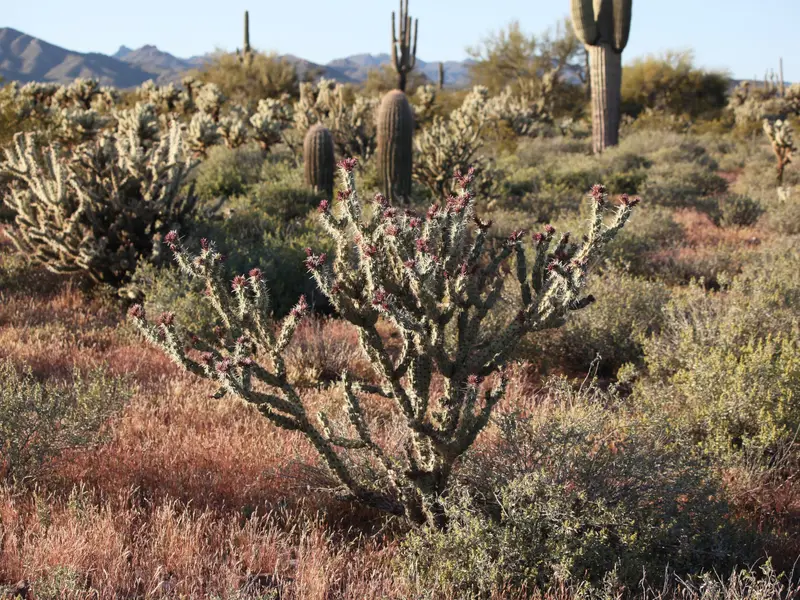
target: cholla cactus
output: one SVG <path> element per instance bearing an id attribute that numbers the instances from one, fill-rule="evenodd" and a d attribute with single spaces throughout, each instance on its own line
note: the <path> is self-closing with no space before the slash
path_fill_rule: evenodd
<path id="1" fill-rule="evenodd" d="M 240 109 L 220 119 L 218 130 L 225 143 L 228 148 L 238 148 L 245 144 L 247 140 L 247 129 L 246 124 L 247 116 L 245 112 Z"/>
<path id="2" fill-rule="evenodd" d="M 272 146 L 284 140 L 283 134 L 290 126 L 293 120 L 293 110 L 285 97 L 278 100 L 273 98 L 260 100 L 256 112 L 250 119 L 250 123 L 253 129 L 252 136 L 259 144 L 264 152 L 268 152 Z"/>
<path id="3" fill-rule="evenodd" d="M 64 107 L 58 114 L 56 118 L 57 128 L 57 136 L 59 140 L 70 145 L 83 143 L 95 139 L 110 120 L 107 116 L 102 115 L 93 109 L 74 108 L 70 109 Z"/>
<path id="4" fill-rule="evenodd" d="M 773 123 L 766 118 L 763 123 L 764 130 L 770 142 L 777 159 L 777 165 L 776 165 L 778 185 L 782 185 L 784 168 L 791 162 L 793 152 L 797 150 L 793 142 L 793 131 L 790 124 L 786 121 L 778 120 Z"/>
<path id="5" fill-rule="evenodd" d="M 188 255 L 174 232 L 165 237 L 185 273 L 205 280 L 209 300 L 223 322 L 213 346 L 181 328 L 172 313 L 162 314 L 155 323 L 148 322 L 142 306 L 134 305 L 129 314 L 144 335 L 183 367 L 220 385 L 216 398 L 231 394 L 249 402 L 278 427 L 301 432 L 311 442 L 352 499 L 420 523 L 446 524 L 440 499 L 448 493 L 454 465 L 486 426 L 507 385 L 506 365 L 521 339 L 528 333 L 561 326 L 571 312 L 587 306 L 593 298 L 582 296 L 589 267 L 602 247 L 625 225 L 637 200 L 624 196 L 607 225 L 608 198 L 602 185 L 592 189 L 592 214 L 589 231 L 580 243 L 572 244 L 566 234 L 555 242 L 552 226 L 533 236 L 532 261 L 524 249 L 525 232 L 515 231 L 499 249 L 491 250 L 487 240 L 489 226 L 474 214 L 474 197 L 469 188 L 473 173 L 459 176 L 459 193 L 442 206 L 432 205 L 425 219 L 392 207 L 383 196 L 376 196 L 374 210 L 365 211 L 354 184 L 355 158 L 340 162 L 344 185 L 336 215 L 327 200 L 320 204 L 321 219 L 337 248 L 333 259 L 307 251 L 306 265 L 342 317 L 357 327 L 361 346 L 373 366 L 378 385 L 369 385 L 343 373 L 344 423 L 321 411 L 313 418 L 287 377 L 283 354 L 307 305 L 302 299 L 282 324 L 270 321 L 267 287 L 258 268 L 234 278 L 230 286 L 222 280 L 219 255 L 205 239 L 199 257 Z M 382 445 L 364 397 L 367 393 L 384 396 L 393 406 L 393 426 L 403 433 L 403 444 Z M 503 299 L 503 286 L 516 280 L 522 302 L 514 318 L 500 327 L 487 325 L 487 316 Z M 389 352 L 377 326 L 381 319 L 393 325 L 403 350 L 396 356 Z M 515 269 L 504 269 L 505 262 L 514 259 Z"/>
<path id="6" fill-rule="evenodd" d="M 149 80 L 141 85 L 138 91 L 142 100 L 151 104 L 167 113 L 174 113 L 182 109 L 187 105 L 188 97 L 185 92 L 176 88 L 174 84 L 170 83 L 164 86 L 158 86 L 151 80 Z"/>
<path id="7" fill-rule="evenodd" d="M 85 109 L 91 108 L 94 98 L 100 95 L 101 91 L 99 83 L 96 80 L 77 78 L 69 85 L 60 87 L 53 96 L 53 102 L 61 108 L 79 107 Z"/>
<path id="8" fill-rule="evenodd" d="M 120 140 L 124 139 L 132 147 L 149 148 L 160 139 L 159 121 L 154 104 L 141 102 L 128 109 L 118 111 L 114 114 L 117 120 L 116 137 Z"/>
<path id="9" fill-rule="evenodd" d="M 514 86 L 508 85 L 502 93 L 491 100 L 490 105 L 490 112 L 494 118 L 506 123 L 516 136 L 536 137 L 543 126 L 553 122 L 552 115 L 553 94 L 559 76 L 554 69 L 545 73 L 540 80 L 521 80 Z"/>
<path id="10" fill-rule="evenodd" d="M 476 86 L 465 98 L 461 106 L 445 118 L 436 115 L 432 124 L 418 133 L 414 141 L 417 152 L 417 159 L 414 164 L 413 171 L 414 178 L 430 190 L 436 198 L 443 198 L 456 192 L 457 183 L 450 174 L 458 171 L 465 172 L 470 165 L 476 168 L 476 179 L 472 187 L 480 189 L 489 182 L 482 180 L 487 161 L 482 157 L 477 156 L 487 130 L 492 124 L 492 116 L 487 87 Z M 481 189 L 485 195 L 487 189 Z"/>
<path id="11" fill-rule="evenodd" d="M 415 93 L 413 106 L 415 121 L 419 129 L 431 121 L 434 104 L 435 104 L 437 87 L 428 84 L 418 87 Z"/>
<path id="12" fill-rule="evenodd" d="M 784 95 L 780 94 L 777 88 L 754 88 L 746 81 L 736 87 L 732 93 L 728 103 L 728 110 L 732 111 L 737 124 L 757 123 L 765 119 L 776 120 L 784 120 L 791 115 L 800 116 L 800 84 L 794 84 L 787 89 Z"/>
<path id="13" fill-rule="evenodd" d="M 206 83 L 199 91 L 194 101 L 199 111 L 211 117 L 214 122 L 218 121 L 221 109 L 226 99 L 219 88 L 216 83 Z"/>
<path id="14" fill-rule="evenodd" d="M 52 146 L 42 149 L 33 134 L 16 133 L 12 147 L 5 150 L 5 160 L 0 162 L 0 174 L 9 178 L 12 184 L 3 200 L 15 213 L 15 228 L 6 232 L 18 250 L 55 273 L 85 272 L 94 281 L 118 286 L 127 280 L 141 258 L 157 262 L 161 261 L 162 249 L 154 240 L 187 218 L 196 203 L 192 194 L 184 195 L 180 190 L 193 164 L 184 153 L 180 127 L 175 123 L 153 144 L 138 136 L 138 129 L 121 127 L 68 151 Z"/>
<path id="15" fill-rule="evenodd" d="M 218 125 L 209 114 L 202 112 L 197 112 L 192 118 L 188 126 L 186 142 L 188 146 L 197 157 L 205 157 L 209 149 L 218 143 L 221 138 L 220 130 Z"/>

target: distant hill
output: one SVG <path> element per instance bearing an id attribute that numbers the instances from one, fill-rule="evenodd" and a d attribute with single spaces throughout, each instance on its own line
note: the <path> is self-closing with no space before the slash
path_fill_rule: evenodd
<path id="1" fill-rule="evenodd" d="M 98 53 L 82 53 L 62 48 L 10 28 L 0 28 L 0 75 L 7 81 L 43 81 L 66 83 L 78 77 L 95 78 L 103 84 L 123 88 L 134 87 L 151 78 L 161 84 L 178 81 L 186 71 L 197 68 L 210 59 L 211 54 L 186 58 L 176 57 L 149 44 L 135 50 L 123 45 L 111 56 Z M 390 63 L 389 54 L 359 54 L 334 60 L 322 65 L 291 55 L 282 55 L 295 65 L 301 77 L 311 69 L 325 77 L 345 83 L 359 83 L 365 81 L 370 70 Z M 468 71 L 470 60 L 445 62 L 445 86 L 462 87 L 469 84 Z M 434 82 L 438 80 L 438 62 L 428 62 L 418 59 L 416 68 Z"/>
<path id="2" fill-rule="evenodd" d="M 152 75 L 133 65 L 100 53 L 81 53 L 64 49 L 10 28 L 2 28 L 0 32 L 0 74 L 4 79 L 22 82 L 39 81 L 67 82 L 79 77 L 93 78 L 105 85 L 112 85 L 122 88 L 136 86 L 151 78 Z"/>

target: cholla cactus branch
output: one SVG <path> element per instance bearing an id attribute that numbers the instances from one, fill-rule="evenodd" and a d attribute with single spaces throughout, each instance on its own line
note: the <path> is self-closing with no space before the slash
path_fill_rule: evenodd
<path id="1" fill-rule="evenodd" d="M 763 128 L 770 142 L 777 161 L 776 169 L 778 185 L 782 185 L 784 169 L 791 161 L 793 153 L 798 149 L 794 146 L 793 137 L 793 131 L 790 124 L 784 120 L 778 120 L 773 123 L 769 119 L 764 119 L 763 124 Z"/>

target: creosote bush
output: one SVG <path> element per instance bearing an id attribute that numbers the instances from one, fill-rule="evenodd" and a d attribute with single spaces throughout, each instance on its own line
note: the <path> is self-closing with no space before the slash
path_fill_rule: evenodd
<path id="1" fill-rule="evenodd" d="M 493 591 L 502 590 L 511 597 L 528 597 L 533 590 L 552 589 L 560 585 L 585 585 L 598 592 L 611 572 L 619 584 L 634 590 L 644 573 L 654 585 L 668 568 L 685 576 L 706 569 L 730 569 L 740 560 L 751 560 L 757 552 L 751 533 L 729 518 L 730 509 L 710 469 L 682 441 L 668 435 L 662 423 L 627 414 L 617 390 L 601 391 L 593 381 L 577 390 L 564 379 L 552 379 L 537 396 L 533 414 L 499 413 L 497 442 L 467 456 L 456 488 L 444 505 L 450 518 L 447 530 L 425 528 L 411 532 L 403 544 L 401 569 L 414 581 L 421 598 L 437 598 L 448 592 L 462 598 L 494 598 Z"/>
<path id="2" fill-rule="evenodd" d="M 623 195 L 608 224 L 605 217 L 610 205 L 605 188 L 596 184 L 591 192 L 592 220 L 583 241 L 575 244 L 567 233 L 556 240 L 552 226 L 533 236 L 533 259 L 529 264 L 523 245 L 524 231 L 515 231 L 498 247 L 486 245 L 489 226 L 474 214 L 475 198 L 470 189 L 474 171 L 457 175 L 460 191 L 443 205 L 433 204 L 424 217 L 394 208 L 380 193 L 368 207 L 357 194 L 354 177 L 355 159 L 340 162 L 344 184 L 335 207 L 327 200 L 319 204 L 321 220 L 334 244 L 333 260 L 308 248 L 305 264 L 338 313 L 357 328 L 361 347 L 373 365 L 377 385 L 342 374 L 341 392 L 345 403 L 345 423 L 326 413 L 310 415 L 300 393 L 288 381 L 284 354 L 309 304 L 304 297 L 280 324 L 272 320 L 264 273 L 257 267 L 227 283 L 223 278 L 220 255 L 210 241 L 202 240 L 200 256 L 190 256 L 174 231 L 165 237 L 183 271 L 205 282 L 207 296 L 222 321 L 213 344 L 187 332 L 169 311 L 149 322 L 142 305 L 134 305 L 128 314 L 146 337 L 187 370 L 219 383 L 218 398 L 231 394 L 251 403 L 276 426 L 301 432 L 319 453 L 349 498 L 416 522 L 444 526 L 447 519 L 441 500 L 449 491 L 454 465 L 486 426 L 509 381 L 504 367 L 518 343 L 527 333 L 562 326 L 570 312 L 586 307 L 594 298 L 582 296 L 588 270 L 600 249 L 621 231 L 639 200 Z M 394 406 L 393 419 L 402 434 L 402 446 L 383 444 L 369 413 L 372 394 L 385 397 Z M 521 308 L 508 322 L 490 330 L 483 326 L 487 315 L 499 300 L 504 282 L 515 278 L 520 290 Z M 399 335 L 400 354 L 390 352 L 378 329 L 378 321 L 387 321 Z M 510 273 L 501 267 L 511 258 L 516 265 Z M 447 344 L 447 331 L 456 331 L 455 344 Z"/>
<path id="3" fill-rule="evenodd" d="M 91 446 L 103 439 L 103 428 L 112 417 L 118 414 L 131 395 L 130 390 L 119 380 L 110 378 L 103 370 L 96 370 L 86 376 L 76 372 L 72 384 L 39 383 L 29 369 L 19 369 L 7 360 L 0 363 L 0 479 L 23 481 L 38 476 L 48 467 L 48 462 L 64 451 Z"/>

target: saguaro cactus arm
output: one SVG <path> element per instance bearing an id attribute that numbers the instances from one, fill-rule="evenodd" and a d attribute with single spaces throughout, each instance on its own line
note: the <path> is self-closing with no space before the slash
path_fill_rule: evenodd
<path id="1" fill-rule="evenodd" d="M 414 69 L 416 62 L 416 55 L 418 24 L 418 19 L 415 19 L 412 26 L 411 18 L 408 13 L 408 0 L 400 0 L 399 31 L 399 39 L 397 35 L 396 14 L 392 11 L 392 64 L 398 74 L 398 89 L 405 91 L 408 73 Z"/>

